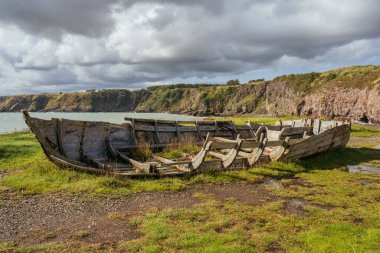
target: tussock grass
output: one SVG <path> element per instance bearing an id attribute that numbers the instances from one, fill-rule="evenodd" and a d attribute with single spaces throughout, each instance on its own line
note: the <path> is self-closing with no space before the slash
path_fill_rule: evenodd
<path id="1" fill-rule="evenodd" d="M 179 159 L 183 158 L 183 154 L 185 153 L 190 155 L 194 155 L 198 153 L 201 149 L 200 147 L 196 145 L 197 141 L 194 137 L 185 135 L 180 138 L 179 141 L 173 141 L 173 142 L 168 144 L 168 145 L 161 153 L 161 155 L 168 158 L 169 159 Z"/>
<path id="2" fill-rule="evenodd" d="M 133 151 L 133 156 L 137 158 L 136 159 L 143 161 L 145 161 L 149 160 L 152 156 L 153 155 L 150 142 L 138 142 L 136 146 L 137 146 Z"/>

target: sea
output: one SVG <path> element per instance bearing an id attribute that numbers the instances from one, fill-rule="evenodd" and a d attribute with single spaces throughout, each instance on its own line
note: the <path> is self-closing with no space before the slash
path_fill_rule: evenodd
<path id="1" fill-rule="evenodd" d="M 202 120 L 202 118 L 198 117 L 166 113 L 147 113 L 125 112 L 58 112 L 30 112 L 31 116 L 43 119 L 62 118 L 76 120 L 97 121 L 101 121 L 115 123 L 125 123 L 125 117 L 134 118 L 147 119 L 166 120 L 185 121 L 189 121 Z M 24 121 L 23 116 L 21 112 L 2 112 L 0 115 L 0 134 L 24 130 L 28 128 Z"/>

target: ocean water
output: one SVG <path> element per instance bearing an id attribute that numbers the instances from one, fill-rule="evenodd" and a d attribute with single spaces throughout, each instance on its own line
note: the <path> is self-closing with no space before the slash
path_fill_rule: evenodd
<path id="1" fill-rule="evenodd" d="M 127 117 L 133 118 L 152 119 L 161 119 L 168 120 L 187 121 L 202 120 L 202 118 L 198 117 L 189 116 L 166 113 L 146 113 L 124 112 L 100 112 L 96 113 L 82 112 L 70 112 L 66 113 L 62 112 L 34 112 L 36 113 L 31 112 L 30 116 L 45 119 L 58 118 L 62 118 L 76 120 L 97 121 L 101 121 L 115 123 L 123 123 L 125 122 L 124 118 Z M 6 112 L 4 113 L 0 113 L 0 133 L 4 133 L 22 130 L 28 128 L 24 121 L 23 116 L 21 112 Z"/>

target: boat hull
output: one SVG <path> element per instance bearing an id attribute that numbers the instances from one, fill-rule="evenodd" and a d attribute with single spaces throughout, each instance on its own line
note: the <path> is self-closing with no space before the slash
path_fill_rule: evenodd
<path id="1" fill-rule="evenodd" d="M 264 125 L 256 125 L 249 122 L 247 125 L 236 125 L 230 121 L 219 121 L 183 122 L 129 119 L 123 124 L 115 124 L 104 122 L 81 121 L 62 119 L 45 120 L 31 117 L 27 111 L 23 111 L 25 121 L 41 145 L 48 159 L 62 168 L 70 168 L 85 172 L 129 176 L 151 175 L 156 176 L 190 174 L 211 171 L 244 169 L 274 161 L 290 161 L 303 158 L 346 145 L 350 136 L 350 124 L 339 122 L 329 122 L 322 124 L 319 120 L 312 121 L 308 120 L 288 122 L 274 126 Z M 200 150 L 196 155 L 183 154 L 189 158 L 179 161 L 174 161 L 164 157 L 160 157 L 157 152 L 175 143 L 185 143 L 199 144 Z M 142 161 L 134 156 L 135 151 L 142 147 L 153 153 L 153 160 Z"/>

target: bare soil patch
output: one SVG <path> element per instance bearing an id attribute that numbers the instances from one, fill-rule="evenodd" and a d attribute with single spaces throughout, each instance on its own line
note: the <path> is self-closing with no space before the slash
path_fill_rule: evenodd
<path id="1" fill-rule="evenodd" d="M 150 211 L 157 211 L 169 209 L 190 208 L 204 200 L 194 193 L 199 193 L 212 196 L 216 200 L 223 201 L 234 199 L 245 204 L 258 205 L 282 199 L 271 194 L 265 186 L 240 182 L 214 185 L 198 184 L 192 185 L 183 190 L 174 192 L 144 192 L 116 198 L 108 197 L 80 196 L 72 196 L 59 194 L 23 196 L 13 192 L 5 192 L 0 195 L 0 242 L 9 241 L 24 244 L 42 243 L 55 241 L 66 242 L 84 241 L 82 242 L 111 244 L 121 240 L 127 241 L 140 237 L 137 227 L 132 221 L 135 216 Z M 303 209 L 304 203 L 287 201 L 286 212 L 290 214 L 305 215 Z"/>

